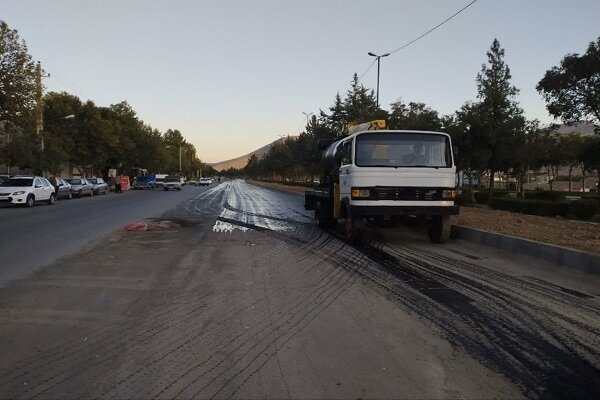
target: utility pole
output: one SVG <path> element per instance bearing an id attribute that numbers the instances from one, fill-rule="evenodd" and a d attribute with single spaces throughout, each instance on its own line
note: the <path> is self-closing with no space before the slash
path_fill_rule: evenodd
<path id="1" fill-rule="evenodd" d="M 40 137 L 41 145 L 41 150 L 44 151 L 44 141 L 42 133 L 43 129 L 43 107 L 42 100 L 43 102 L 42 77 L 42 72 L 41 63 L 38 61 L 36 65 L 36 74 L 35 78 L 36 86 L 35 96 L 36 100 L 35 117 L 35 128 L 36 134 Z"/>
<path id="2" fill-rule="evenodd" d="M 179 169 L 180 173 L 183 173 L 182 168 L 182 151 L 181 142 L 179 145 Z"/>

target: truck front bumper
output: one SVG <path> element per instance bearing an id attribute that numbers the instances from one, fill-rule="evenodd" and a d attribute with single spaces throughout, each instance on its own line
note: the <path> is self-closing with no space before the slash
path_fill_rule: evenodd
<path id="1" fill-rule="evenodd" d="M 426 216 L 443 215 L 459 215 L 459 207 L 455 205 L 453 206 L 361 206 L 349 205 L 350 216 L 365 217 L 396 216 L 409 215 L 422 215 Z"/>

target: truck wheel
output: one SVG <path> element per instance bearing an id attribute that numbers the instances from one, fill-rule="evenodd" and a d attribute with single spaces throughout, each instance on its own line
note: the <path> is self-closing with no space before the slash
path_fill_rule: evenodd
<path id="1" fill-rule="evenodd" d="M 428 231 L 428 235 L 432 243 L 443 243 L 450 238 L 451 225 L 450 216 L 446 215 L 443 216 L 432 216 L 431 224 Z"/>
<path id="2" fill-rule="evenodd" d="M 362 240 L 363 235 L 362 224 L 362 219 L 360 218 L 349 216 L 345 216 L 345 231 L 347 240 L 352 244 L 359 244 Z"/>
<path id="3" fill-rule="evenodd" d="M 321 201 L 316 203 L 315 210 L 315 219 L 317 219 L 319 227 L 325 229 L 334 226 L 335 221 L 330 215 L 326 208 Z"/>

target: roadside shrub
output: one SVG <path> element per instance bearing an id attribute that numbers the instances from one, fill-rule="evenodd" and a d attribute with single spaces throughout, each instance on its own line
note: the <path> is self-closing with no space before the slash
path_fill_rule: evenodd
<path id="1" fill-rule="evenodd" d="M 456 204 L 460 206 L 468 206 L 473 204 L 473 195 L 474 193 L 472 189 L 465 189 L 459 194 L 458 195 L 456 200 Z"/>
<path id="2" fill-rule="evenodd" d="M 598 204 L 595 200 L 589 199 L 584 199 L 580 200 L 576 200 L 569 203 L 569 213 L 573 214 L 577 219 L 590 220 L 597 213 L 599 208 Z"/>
<path id="3" fill-rule="evenodd" d="M 547 216 L 566 215 L 568 211 L 568 207 L 566 203 L 561 203 L 541 200 L 537 200 L 514 198 L 497 198 L 493 197 L 490 204 L 493 209 L 497 209 L 533 215 Z"/>
<path id="4" fill-rule="evenodd" d="M 475 192 L 474 194 L 474 198 L 477 203 L 480 204 L 487 204 L 488 202 L 489 197 L 487 192 Z"/>
<path id="5" fill-rule="evenodd" d="M 548 201 L 552 201 L 556 202 L 564 200 L 566 192 L 553 191 L 539 191 L 525 192 L 525 198 L 528 199 L 541 200 Z"/>

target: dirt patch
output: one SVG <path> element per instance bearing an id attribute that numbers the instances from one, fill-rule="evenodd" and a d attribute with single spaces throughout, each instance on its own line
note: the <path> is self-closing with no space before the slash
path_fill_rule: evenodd
<path id="1" fill-rule="evenodd" d="M 569 220 L 557 218 L 535 216 L 485 208 L 467 207 L 461 207 L 460 214 L 455 220 L 455 224 L 495 233 L 504 234 L 575 249 L 600 256 L 600 224 L 596 223 Z M 266 187 L 298 193 L 303 193 L 308 188 L 297 186 L 292 186 L 274 183 L 260 182 L 251 180 L 250 183 Z"/>
<path id="2" fill-rule="evenodd" d="M 514 236 L 556 245 L 572 248 L 600 256 L 600 224 L 595 223 L 521 214 L 506 211 L 469 207 L 461 207 L 460 215 L 456 217 L 456 224 L 486 231 Z"/>

